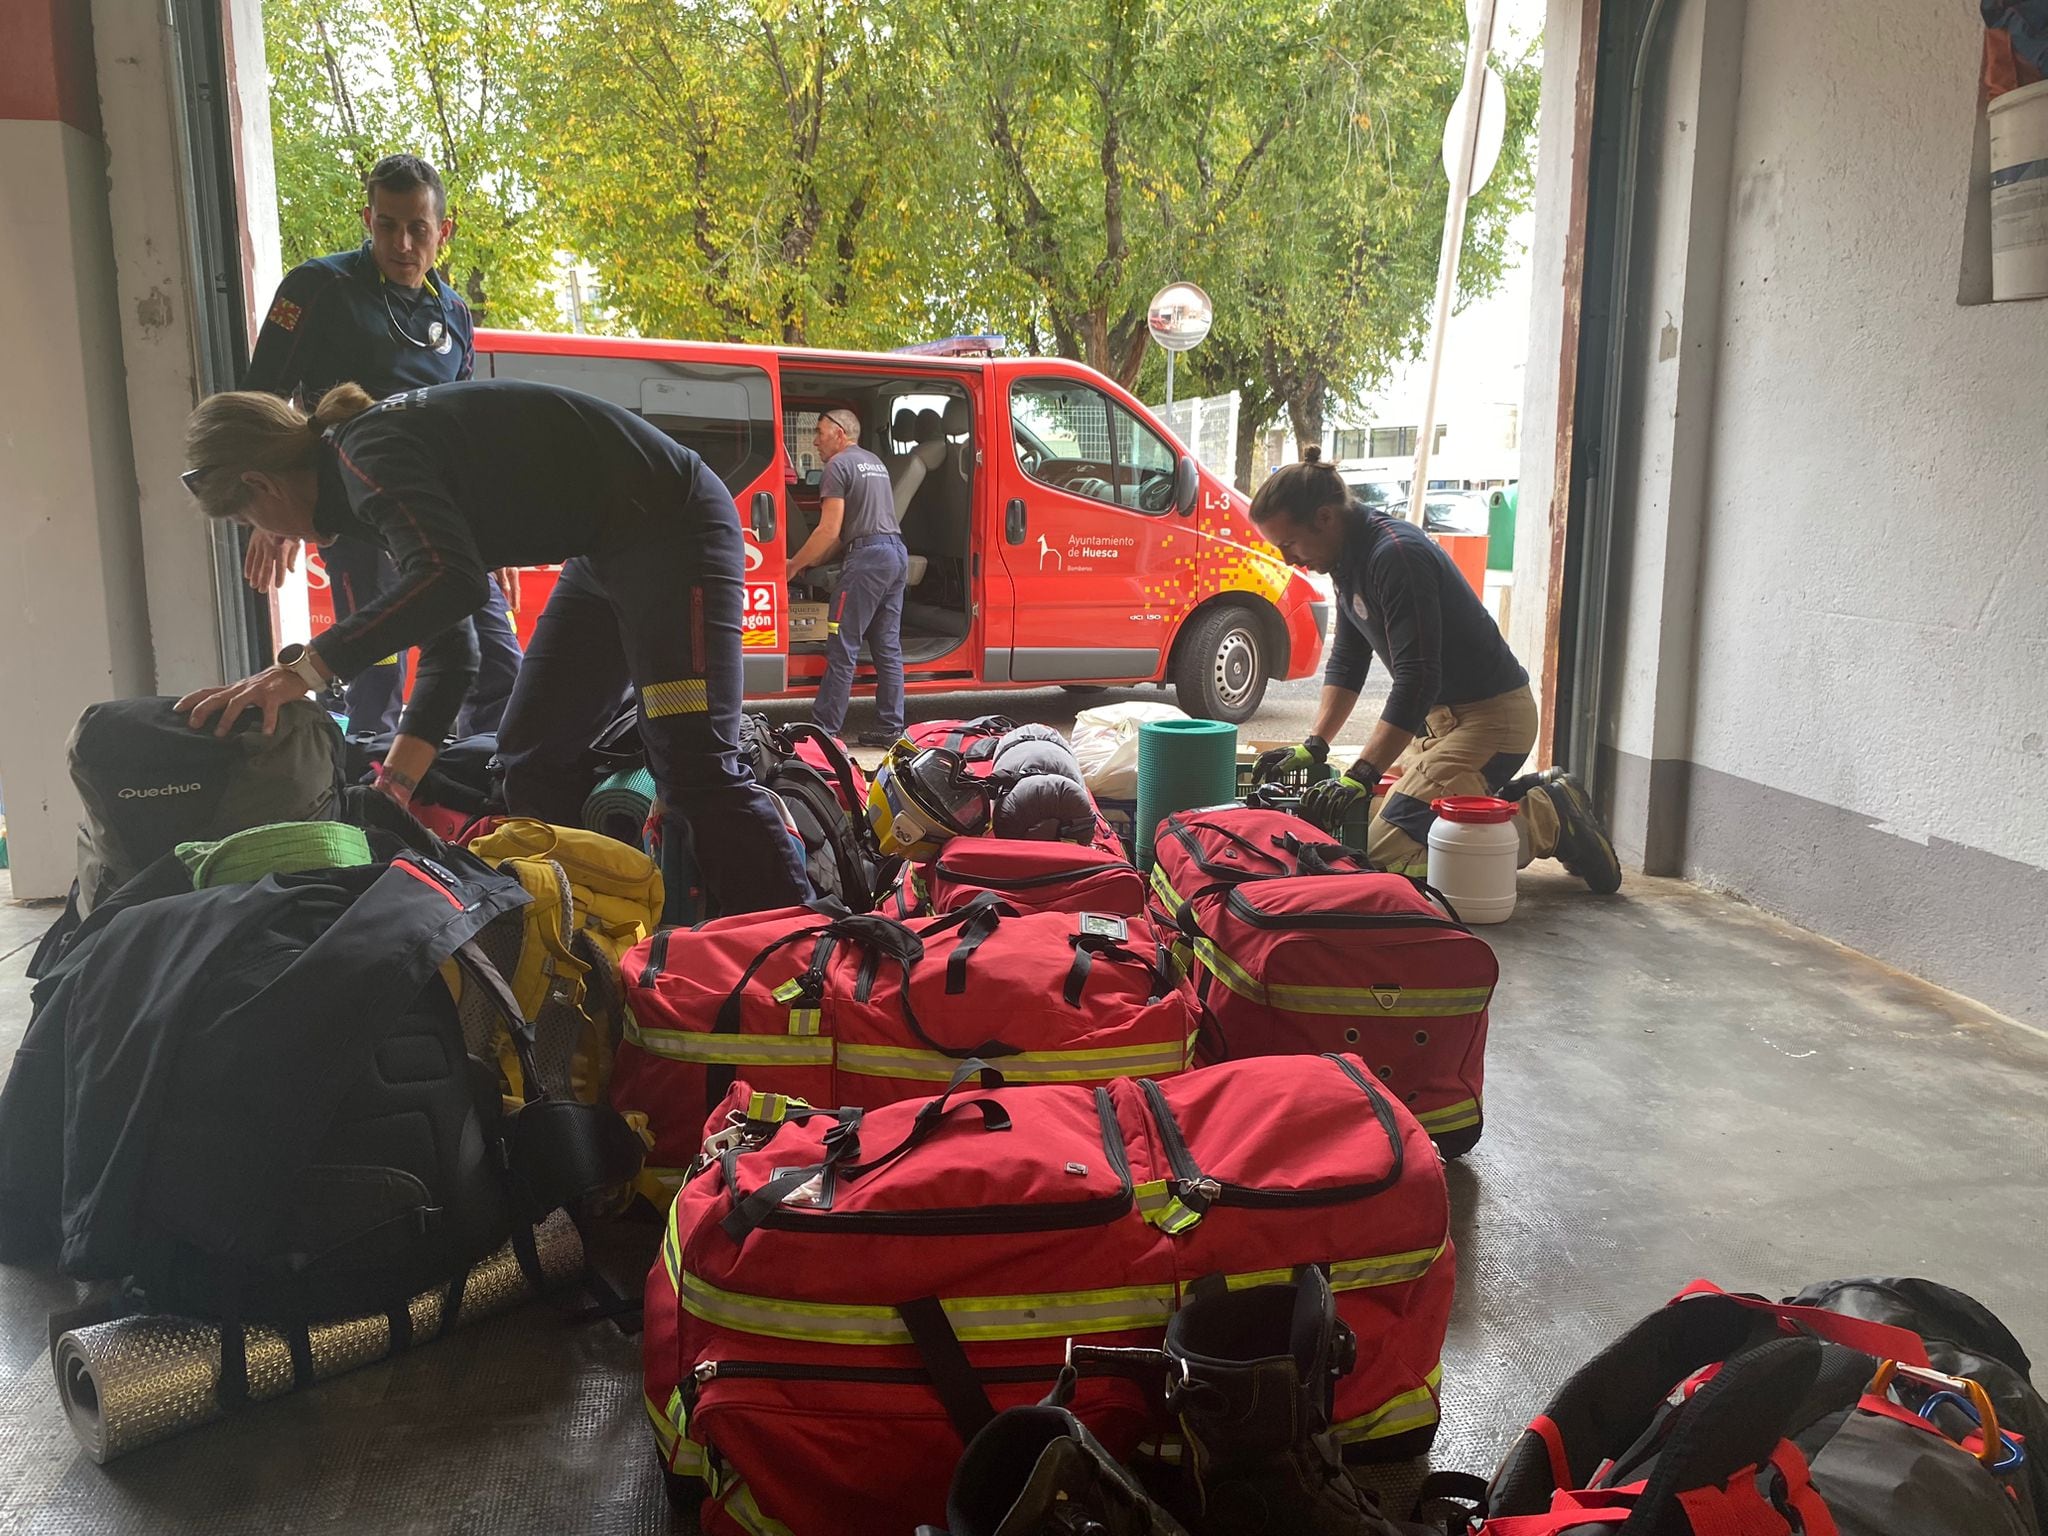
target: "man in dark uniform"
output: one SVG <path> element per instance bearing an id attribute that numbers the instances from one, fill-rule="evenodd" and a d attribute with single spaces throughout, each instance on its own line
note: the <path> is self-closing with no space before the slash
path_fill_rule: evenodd
<path id="1" fill-rule="evenodd" d="M 311 421 L 277 398 L 247 391 L 214 395 L 199 405 L 188 428 L 186 483 L 206 511 L 281 535 L 323 543 L 343 533 L 370 540 L 393 556 L 398 580 L 375 600 L 254 677 L 180 700 L 194 725 L 226 730 L 244 711 L 261 709 L 270 728 L 282 703 L 416 644 L 420 671 L 378 786 L 403 804 L 432 760 L 476 673 L 476 641 L 466 619 L 482 604 L 493 566 L 566 563 L 538 624 L 499 735 L 511 811 L 574 825 L 591 782 L 587 751 L 629 685 L 638 697 L 641 737 L 672 835 L 686 822 L 708 888 L 727 914 L 804 903 L 812 897 L 798 842 L 741 757 L 743 541 L 731 494 L 699 457 L 626 409 L 566 389 L 499 379 L 409 391 L 377 404 L 347 385 L 323 397 Z"/>
<path id="2" fill-rule="evenodd" d="M 854 412 L 843 407 L 827 411 L 817 420 L 816 443 L 826 465 L 821 479 L 820 524 L 789 564 L 790 580 L 830 557 L 836 545 L 845 545 L 839 580 L 829 609 L 826 646 L 827 670 L 813 705 L 814 721 L 834 736 L 841 733 L 863 641 L 875 668 L 879 730 L 859 734 L 858 745 L 891 746 L 905 729 L 905 693 L 900 631 L 909 564 L 888 468 L 876 454 L 859 447 L 860 421 Z"/>
<path id="3" fill-rule="evenodd" d="M 313 403 L 333 384 L 353 381 L 378 399 L 411 388 L 470 378 L 473 364 L 473 326 L 465 303 L 433 269 L 453 226 L 438 171 L 415 155 L 392 155 L 380 160 L 366 179 L 365 243 L 357 249 L 306 261 L 287 274 L 262 325 L 243 387 Z M 505 572 L 473 620 L 481 661 L 476 686 L 456 728 L 459 735 L 496 732 L 522 656 L 508 610 L 512 573 Z M 343 536 L 322 552 L 337 622 L 368 603 L 394 576 L 390 558 L 372 544 Z M 351 731 L 378 733 L 397 729 L 404 678 L 404 657 L 382 657 L 351 684 L 347 693 Z M 244 576 L 259 591 L 274 590 L 297 556 L 297 544 L 259 532 L 251 536 Z"/>
<path id="4" fill-rule="evenodd" d="M 1554 856 L 1598 893 L 1617 890 L 1622 876 L 1613 846 L 1579 784 L 1557 768 L 1515 778 L 1535 741 L 1538 715 L 1526 674 L 1472 588 L 1441 547 L 1415 524 L 1356 503 L 1336 470 L 1311 447 L 1301 462 L 1281 468 L 1261 485 L 1249 508 L 1254 522 L 1290 562 L 1332 575 L 1337 608 L 1315 728 L 1302 745 L 1265 754 L 1261 769 L 1326 761 L 1330 741 L 1349 719 L 1375 655 L 1393 675 L 1390 693 L 1358 759 L 1333 780 L 1310 787 L 1301 814 L 1329 830 L 1340 830 L 1351 805 L 1373 793 L 1386 770 L 1400 775 L 1370 821 L 1366 850 L 1375 867 L 1416 876 L 1425 874 L 1434 800 L 1452 796 L 1497 795 L 1516 801 L 1521 863 Z"/>

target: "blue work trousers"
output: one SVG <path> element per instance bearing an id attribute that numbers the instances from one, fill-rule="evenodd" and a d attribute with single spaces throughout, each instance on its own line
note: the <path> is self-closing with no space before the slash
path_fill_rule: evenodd
<path id="1" fill-rule="evenodd" d="M 905 728 L 905 694 L 900 632 L 909 565 L 906 546 L 898 535 L 879 535 L 852 540 L 843 561 L 838 586 L 830 606 L 826 644 L 827 670 L 813 705 L 813 721 L 836 736 L 841 734 L 863 641 L 874 668 L 880 731 L 899 737 Z"/>
<path id="2" fill-rule="evenodd" d="M 637 698 L 641 739 L 665 810 L 665 836 L 688 829 L 704 880 L 723 915 L 798 905 L 812 898 L 801 849 L 772 794 L 756 782 L 738 750 L 742 702 L 742 538 L 736 519 L 678 526 L 608 553 L 568 560 L 538 621 L 498 736 L 509 810 L 562 825 L 580 825 L 583 802 L 593 786 L 590 746 L 615 716 L 629 685 Z"/>

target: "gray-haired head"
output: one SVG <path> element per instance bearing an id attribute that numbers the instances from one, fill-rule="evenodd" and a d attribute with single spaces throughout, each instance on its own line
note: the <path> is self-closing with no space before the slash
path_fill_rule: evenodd
<path id="1" fill-rule="evenodd" d="M 841 429 L 851 441 L 857 442 L 861 432 L 861 421 L 857 414 L 849 408 L 841 407 L 829 410 L 823 414 L 823 419 L 831 421 Z"/>

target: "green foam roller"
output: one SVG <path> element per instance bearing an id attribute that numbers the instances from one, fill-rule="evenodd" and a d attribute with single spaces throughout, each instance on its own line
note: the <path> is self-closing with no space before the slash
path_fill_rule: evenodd
<path id="1" fill-rule="evenodd" d="M 656 797 L 656 785 L 651 773 L 643 767 L 615 773 L 600 782 L 587 799 L 583 808 L 583 823 L 586 829 L 608 836 L 634 847 L 644 847 L 643 831 Z"/>
<path id="2" fill-rule="evenodd" d="M 1236 799 L 1236 728 L 1222 721 L 1184 720 L 1145 721 L 1140 725 L 1137 815 L 1137 854 L 1139 866 L 1148 870 L 1152 862 L 1154 834 L 1160 822 L 1174 812 L 1229 803 Z"/>

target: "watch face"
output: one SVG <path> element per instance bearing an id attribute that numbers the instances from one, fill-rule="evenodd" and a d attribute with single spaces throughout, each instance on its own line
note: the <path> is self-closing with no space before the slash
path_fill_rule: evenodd
<path id="1" fill-rule="evenodd" d="M 295 642 L 287 645 L 278 652 L 277 659 L 277 664 L 288 667 L 295 665 L 305 654 L 306 648 L 304 644 Z"/>

